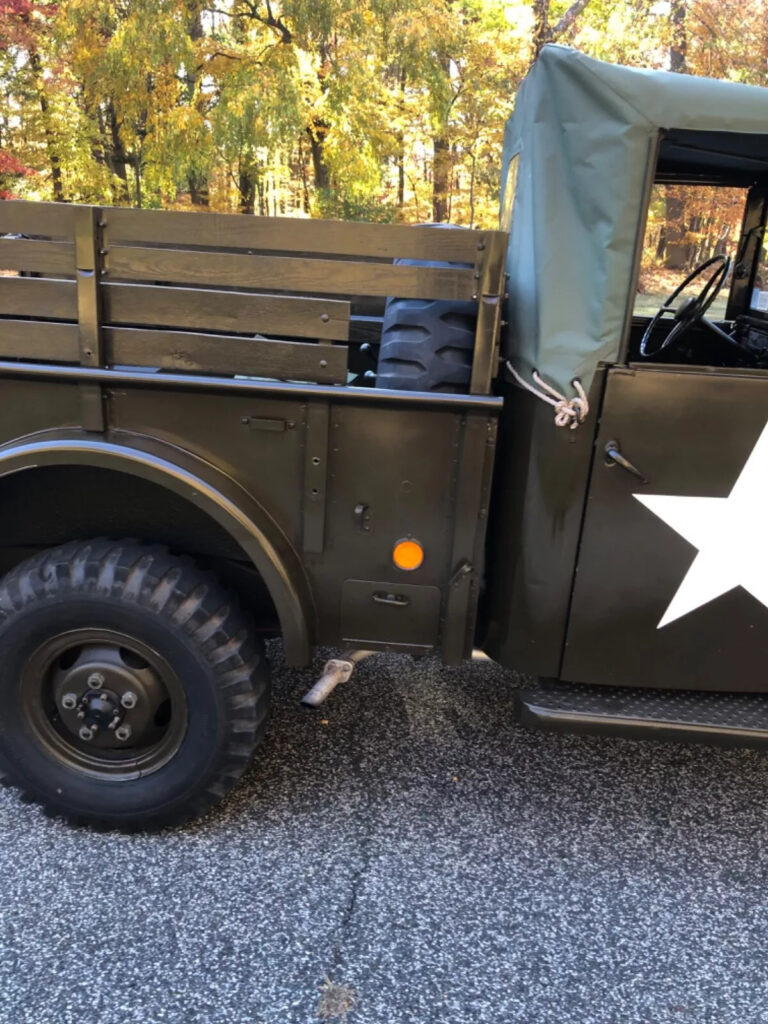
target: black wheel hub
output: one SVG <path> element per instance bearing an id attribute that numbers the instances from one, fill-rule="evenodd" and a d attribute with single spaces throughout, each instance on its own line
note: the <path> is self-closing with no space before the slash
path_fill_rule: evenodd
<path id="1" fill-rule="evenodd" d="M 78 718 L 82 717 L 79 712 L 83 712 L 82 721 L 85 726 L 98 729 L 109 727 L 114 729 L 123 716 L 118 696 L 110 690 L 88 690 L 83 696 L 78 704 Z"/>
<path id="2" fill-rule="evenodd" d="M 186 709 L 182 687 L 168 664 L 157 653 L 136 640 L 110 631 L 82 630 L 52 639 L 41 647 L 30 660 L 21 685 L 29 717 L 51 753 L 69 765 L 100 774 L 134 773 L 155 770 L 177 749 L 186 728 Z"/>
<path id="3" fill-rule="evenodd" d="M 53 698 L 64 728 L 81 742 L 91 743 L 103 748 L 123 749 L 150 740 L 157 727 L 155 723 L 161 705 L 167 696 L 162 680 L 146 659 L 141 657 L 132 649 L 111 644 L 87 644 L 64 652 L 53 667 Z"/>

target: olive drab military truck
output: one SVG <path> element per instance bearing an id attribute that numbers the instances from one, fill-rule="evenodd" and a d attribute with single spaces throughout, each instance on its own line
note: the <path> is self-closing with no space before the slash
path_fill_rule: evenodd
<path id="1" fill-rule="evenodd" d="M 760 744 L 768 741 L 768 90 L 610 65 L 547 46 L 519 92 L 499 164 L 502 184 L 500 231 L 0 202 L 0 771 L 50 812 L 103 827 L 135 829 L 181 821 L 217 801 L 239 777 L 260 740 L 269 714 L 264 636 L 280 636 L 290 665 L 308 665 L 318 644 L 347 652 L 328 665 L 308 702 L 316 704 L 366 651 L 439 656 L 446 664 L 472 657 L 473 649 L 540 680 L 518 695 L 523 722 L 557 728 Z M 733 230 L 674 234 L 674 203 L 705 211 L 726 205 Z M 667 254 L 663 279 L 645 266 L 649 245 Z"/>

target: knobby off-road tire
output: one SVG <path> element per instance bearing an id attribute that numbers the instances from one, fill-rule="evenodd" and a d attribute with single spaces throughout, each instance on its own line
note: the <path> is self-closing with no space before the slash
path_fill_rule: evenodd
<path id="1" fill-rule="evenodd" d="M 391 297 L 386 301 L 378 359 L 376 386 L 380 388 L 455 393 L 468 393 L 471 375 L 477 317 L 477 305 L 474 301 L 426 300 Z M 407 259 L 395 259 L 395 265 L 443 268 L 472 268 L 471 264 Z M 456 225 L 434 224 L 429 226 L 438 229 L 463 230 Z"/>
<path id="2" fill-rule="evenodd" d="M 262 644 L 234 598 L 189 559 L 176 557 L 160 547 L 100 540 L 72 543 L 38 554 L 0 580 L 0 769 L 6 781 L 21 788 L 27 798 L 40 803 L 50 814 L 99 827 L 133 831 L 182 822 L 221 800 L 243 773 L 264 732 L 268 708 L 269 678 Z"/>

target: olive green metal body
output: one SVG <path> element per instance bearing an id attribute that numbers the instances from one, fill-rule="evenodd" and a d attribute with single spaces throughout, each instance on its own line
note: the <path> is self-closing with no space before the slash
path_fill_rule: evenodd
<path id="1" fill-rule="evenodd" d="M 500 232 L 435 232 L 430 229 L 119 210 L 27 203 L 2 203 L 0 231 L 24 236 L 0 240 L 0 259 L 20 273 L 0 280 L 0 572 L 36 551 L 75 538 L 129 536 L 189 554 L 246 596 L 264 629 L 281 633 L 289 662 L 307 663 L 317 643 L 419 653 L 436 652 L 449 664 L 470 656 L 484 566 L 495 436 L 502 400 L 489 392 L 497 357 L 505 236 Z M 347 370 L 359 357 L 348 293 L 357 287 L 380 303 L 387 291 L 477 301 L 477 342 L 469 394 L 391 392 L 355 384 L 365 376 Z M 392 548 L 401 538 L 415 538 L 424 548 L 423 564 L 410 572 L 395 567 Z M 456 259 L 474 270 L 390 265 L 394 256 Z M 310 295 L 284 293 L 303 285 Z"/>

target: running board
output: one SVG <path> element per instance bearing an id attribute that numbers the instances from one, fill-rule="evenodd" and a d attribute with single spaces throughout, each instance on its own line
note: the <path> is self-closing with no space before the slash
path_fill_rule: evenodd
<path id="1" fill-rule="evenodd" d="M 543 681 L 538 687 L 517 691 L 517 711 L 519 719 L 525 726 L 553 731 L 611 735 L 629 737 L 705 743 L 735 747 L 768 747 L 768 694 L 732 694 L 686 691 L 629 689 Z"/>

